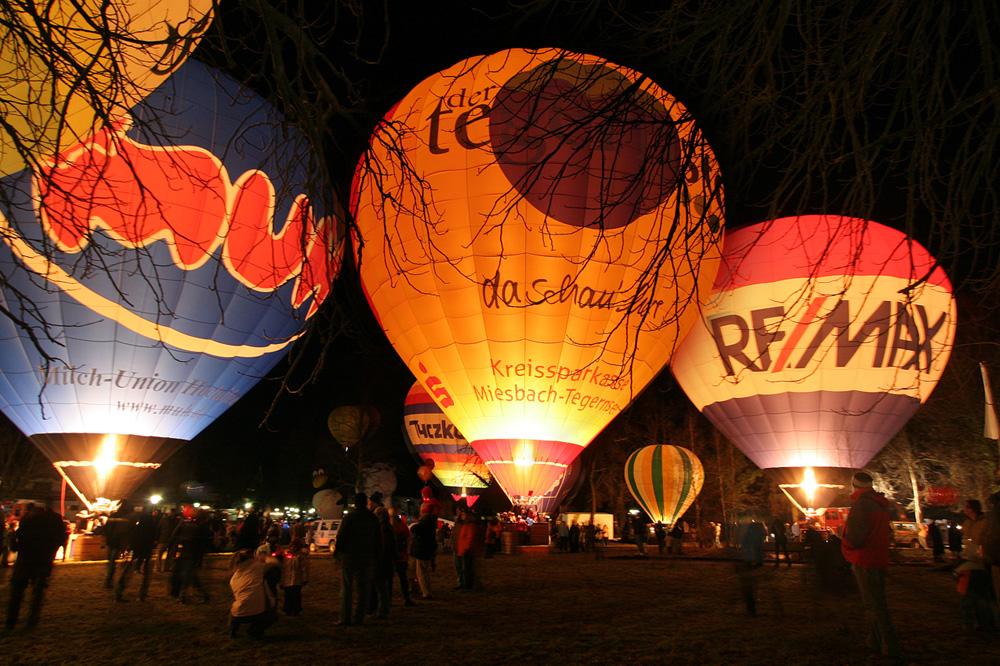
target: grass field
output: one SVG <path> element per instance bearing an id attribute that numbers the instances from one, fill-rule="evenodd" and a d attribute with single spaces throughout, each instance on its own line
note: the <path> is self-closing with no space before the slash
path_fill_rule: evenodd
<path id="1" fill-rule="evenodd" d="M 103 563 L 57 564 L 39 627 L 32 631 L 19 627 L 0 636 L 0 664 L 55 666 L 177 664 L 243 665 L 328 664 L 474 665 L 483 664 L 752 664 L 788 666 L 882 663 L 866 654 L 859 598 L 845 577 L 840 592 L 820 592 L 812 566 L 767 567 L 754 573 L 758 613 L 752 617 L 745 611 L 737 565 L 722 558 L 633 557 L 634 547 L 612 545 L 599 562 L 590 554 L 555 554 L 539 546 L 481 561 L 482 591 L 452 591 L 455 581 L 451 556 L 439 556 L 433 600 L 404 608 L 397 592 L 389 620 L 352 627 L 336 627 L 340 574 L 329 554 L 312 556 L 312 580 L 303 593 L 305 610 L 299 618 L 281 618 L 262 641 L 227 637 L 226 622 L 230 600 L 225 556 L 210 556 L 202 573 L 213 597 L 208 604 L 179 605 L 168 596 L 166 577 L 155 573 L 146 603 L 135 602 L 138 580 L 134 575 L 126 603 L 117 603 L 102 587 Z M 918 560 L 891 568 L 888 600 L 908 658 L 915 664 L 1000 665 L 1000 636 L 967 636 L 962 629 L 958 594 L 951 574 Z"/>

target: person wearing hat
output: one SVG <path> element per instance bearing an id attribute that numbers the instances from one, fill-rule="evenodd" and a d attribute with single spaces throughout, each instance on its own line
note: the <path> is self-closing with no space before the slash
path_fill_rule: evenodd
<path id="1" fill-rule="evenodd" d="M 337 534 L 334 556 L 342 567 L 341 608 L 339 626 L 361 624 L 366 614 L 375 571 L 376 561 L 380 551 L 381 541 L 379 521 L 367 506 L 368 497 L 363 493 L 356 493 L 355 498 L 355 508 L 344 517 Z M 354 618 L 351 614 L 354 589 L 356 585 L 358 593 L 358 600 Z"/>
<path id="2" fill-rule="evenodd" d="M 884 495 L 873 490 L 873 478 L 865 472 L 857 472 L 852 479 L 851 509 L 845 525 L 842 543 L 842 553 L 850 564 L 859 588 L 869 629 L 866 644 L 872 650 L 892 659 L 902 659 L 902 651 L 889 613 L 885 590 L 890 548 L 892 537 L 890 506 Z"/>

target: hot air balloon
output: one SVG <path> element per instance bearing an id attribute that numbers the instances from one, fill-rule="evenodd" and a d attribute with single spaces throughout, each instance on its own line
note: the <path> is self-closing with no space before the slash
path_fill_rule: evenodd
<path id="1" fill-rule="evenodd" d="M 403 426 L 411 448 L 427 468 L 428 475 L 433 475 L 456 498 L 466 497 L 470 506 L 476 501 L 478 491 L 488 486 L 490 478 L 488 469 L 463 436 L 419 382 L 415 382 L 406 396 L 403 412 Z"/>
<path id="2" fill-rule="evenodd" d="M 328 428 L 336 440 L 346 449 L 355 446 L 369 437 L 376 431 L 380 424 L 380 416 L 375 408 L 345 405 L 334 409 L 328 416 Z"/>
<path id="3" fill-rule="evenodd" d="M 470 442 L 510 498 L 518 502 L 545 493 L 581 451 L 659 371 L 698 314 L 691 304 L 706 294 L 717 269 L 722 220 L 722 190 L 715 157 L 685 108 L 642 74 L 595 57 L 550 49 L 534 51 L 516 49 L 466 60 L 423 81 L 392 109 L 377 129 L 354 177 L 352 204 L 358 228 L 357 258 L 364 291 L 390 342 L 418 380 Z"/>
<path id="4" fill-rule="evenodd" d="M 631 454 L 625 464 L 624 473 L 626 484 L 634 498 L 653 521 L 672 526 L 690 506 L 701 489 L 704 481 L 704 472 L 700 460 L 688 449 L 670 445 L 654 445 L 641 448 Z"/>
<path id="5" fill-rule="evenodd" d="M 0 273 L 6 277 L 0 296 L 6 316 L 0 319 L 0 408 L 58 468 L 89 507 L 95 498 L 122 499 L 184 441 L 193 437 L 242 396 L 277 363 L 329 293 L 330 284 L 340 265 L 335 216 L 314 208 L 303 189 L 310 176 L 310 150 L 299 134 L 284 128 L 275 109 L 222 74 L 190 60 L 132 111 L 46 164 L 38 174 L 23 171 L 0 179 Z"/>
<path id="6" fill-rule="evenodd" d="M 49 158 L 83 141 L 103 118 L 121 116 L 164 81 L 193 50 L 212 20 L 212 0 L 160 0 L 140 3 L 117 0 L 44 0 L 20 7 L 23 3 L 9 3 L 0 27 L 0 90 L 4 90 L 3 122 L 0 126 L 0 177 L 12 174 L 39 160 Z"/>
<path id="7" fill-rule="evenodd" d="M 793 501 L 805 508 L 829 505 L 823 496 L 838 492 L 831 482 L 868 463 L 928 398 L 946 364 L 954 337 L 956 310 L 948 278 L 926 249 L 899 232 L 875 222 L 837 216 L 812 215 L 779 219 L 728 233 L 723 262 L 703 323 L 693 328 L 672 361 L 673 373 L 689 397 L 717 428 L 755 463 L 795 490 Z M 804 467 L 811 469 L 816 481 L 809 482 Z"/>

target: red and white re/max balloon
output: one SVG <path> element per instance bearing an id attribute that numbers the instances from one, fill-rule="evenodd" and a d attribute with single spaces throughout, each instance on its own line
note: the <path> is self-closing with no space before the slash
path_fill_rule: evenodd
<path id="1" fill-rule="evenodd" d="M 661 369 L 699 313 L 692 305 L 707 294 L 718 266 L 722 221 L 722 189 L 715 157 L 685 107 L 645 76 L 599 58 L 550 49 L 534 51 L 516 49 L 466 60 L 421 82 L 383 119 L 356 173 L 351 199 L 358 231 L 359 270 L 365 292 L 391 344 L 448 417 L 467 438 L 509 497 L 525 504 L 548 492 L 578 454 Z"/>
<path id="2" fill-rule="evenodd" d="M 956 308 L 948 276 L 923 247 L 900 232 L 874 222 L 836 216 L 804 216 L 779 219 L 727 233 L 723 261 L 703 323 L 694 327 L 673 358 L 672 371 L 692 402 L 752 461 L 764 469 L 811 467 L 861 468 L 869 462 L 929 397 L 946 365 L 955 335 Z"/>

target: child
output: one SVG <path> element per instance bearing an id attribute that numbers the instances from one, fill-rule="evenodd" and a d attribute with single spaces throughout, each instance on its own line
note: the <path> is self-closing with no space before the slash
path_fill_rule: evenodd
<path id="1" fill-rule="evenodd" d="M 284 591 L 283 612 L 290 616 L 298 616 L 302 609 L 301 591 L 303 586 L 308 583 L 309 573 L 309 564 L 308 555 L 304 548 L 304 541 L 297 537 L 291 540 L 288 551 L 282 559 L 282 570 L 281 585 Z"/>

